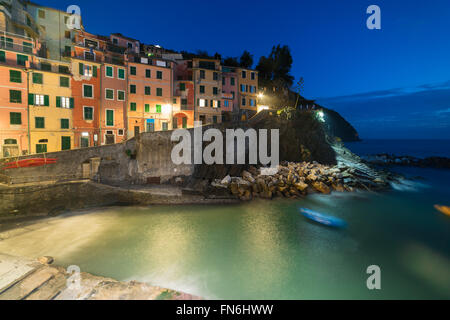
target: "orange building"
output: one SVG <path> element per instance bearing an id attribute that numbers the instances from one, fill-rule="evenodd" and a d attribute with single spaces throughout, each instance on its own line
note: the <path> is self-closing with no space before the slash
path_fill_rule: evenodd
<path id="1" fill-rule="evenodd" d="M 102 64 L 106 42 L 100 39 L 96 36 L 83 31 L 77 31 L 75 35 L 71 61 L 72 67 L 72 95 L 74 99 L 75 106 L 73 112 L 74 134 L 74 143 L 75 147 L 88 147 L 100 145 L 102 140 L 101 120 L 104 116 L 101 109 L 102 93 L 101 87 L 102 69 Z"/>
<path id="2" fill-rule="evenodd" d="M 133 137 L 142 132 L 160 131 L 169 130 L 172 126 L 173 107 L 172 90 L 173 77 L 172 62 L 160 59 L 155 59 L 141 55 L 130 54 L 128 57 L 128 106 L 127 110 L 128 128 L 128 138 Z"/>
<path id="3" fill-rule="evenodd" d="M 0 41 L 0 145 L 1 157 L 10 157 L 29 153 L 30 144 L 28 128 L 29 120 L 28 106 L 27 85 L 29 74 L 29 70 L 33 63 L 33 56 L 36 51 L 35 42 L 30 38 L 2 31 Z"/>
<path id="4" fill-rule="evenodd" d="M 222 117 L 221 109 L 222 99 L 222 91 L 221 68 L 220 60 L 197 58 L 193 58 L 192 63 L 193 77 L 195 88 L 195 100 L 196 98 L 195 116 L 196 120 L 200 120 L 203 124 L 214 123 L 222 123 Z"/>
<path id="5" fill-rule="evenodd" d="M 174 87 L 173 85 L 174 92 L 173 96 L 174 101 L 173 108 L 173 128 L 190 128 L 194 126 L 195 91 L 191 68 L 189 68 L 189 61 L 185 60 L 178 60 L 174 66 Z"/>
<path id="6" fill-rule="evenodd" d="M 239 97 L 238 101 L 239 105 L 239 113 L 242 120 L 245 120 L 250 118 L 257 113 L 258 82 L 258 72 L 254 70 L 238 68 L 237 71 L 238 85 Z"/>

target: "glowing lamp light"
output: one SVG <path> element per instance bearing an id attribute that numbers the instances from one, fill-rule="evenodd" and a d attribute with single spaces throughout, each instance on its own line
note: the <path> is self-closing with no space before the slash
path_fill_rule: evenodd
<path id="1" fill-rule="evenodd" d="M 260 105 L 257 107 L 257 111 L 258 113 L 264 110 L 269 110 L 269 106 Z"/>
<path id="2" fill-rule="evenodd" d="M 259 99 L 263 99 L 264 97 L 265 96 L 261 93 L 259 93 L 258 96 Z"/>
<path id="3" fill-rule="evenodd" d="M 172 105 L 170 104 L 166 104 L 162 106 L 162 113 L 166 114 L 170 114 L 172 111 Z"/>
<path id="4" fill-rule="evenodd" d="M 317 119 L 321 122 L 325 122 L 325 118 L 324 117 L 325 115 L 323 111 L 319 111 L 315 114 L 317 115 Z"/>

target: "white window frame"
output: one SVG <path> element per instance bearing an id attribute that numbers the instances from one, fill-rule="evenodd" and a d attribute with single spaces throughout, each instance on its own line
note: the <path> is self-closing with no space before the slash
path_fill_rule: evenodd
<path id="1" fill-rule="evenodd" d="M 94 90 L 94 86 L 89 84 L 83 84 L 83 89 L 82 87 L 83 91 L 82 94 L 83 98 L 92 99 L 96 98 L 95 97 Z M 84 95 L 85 89 L 84 91 L 85 87 L 85 86 L 89 86 L 92 87 L 92 97 L 87 97 Z"/>
<path id="2" fill-rule="evenodd" d="M 114 67 L 112 66 L 105 66 L 105 77 L 110 78 L 114 78 Z M 112 69 L 112 76 L 108 76 L 107 73 L 107 69 L 110 68 Z"/>
<path id="3" fill-rule="evenodd" d="M 95 118 L 95 114 L 94 116 L 95 110 L 93 106 L 83 106 L 83 120 L 88 121 L 93 121 Z M 86 119 L 85 116 L 85 108 L 92 108 L 92 119 Z"/>
<path id="4" fill-rule="evenodd" d="M 70 97 L 60 97 L 61 99 L 61 108 L 70 109 Z"/>
<path id="5" fill-rule="evenodd" d="M 117 90 L 117 101 L 125 101 L 126 99 L 126 94 L 124 90 Z M 120 99 L 119 96 L 119 92 L 123 92 L 124 94 L 124 99 Z"/>
<path id="6" fill-rule="evenodd" d="M 213 102 L 213 108 L 218 108 L 218 100 L 212 100 Z"/>
<path id="7" fill-rule="evenodd" d="M 199 101 L 199 107 L 206 107 L 206 99 L 204 99 L 200 98 Z"/>
<path id="8" fill-rule="evenodd" d="M 44 95 L 40 94 L 35 94 L 34 97 L 34 105 L 37 106 L 44 106 L 45 102 L 45 100 Z"/>
<path id="9" fill-rule="evenodd" d="M 108 127 L 114 127 L 115 125 L 115 110 L 113 109 L 105 109 L 105 126 Z M 108 125 L 107 122 L 107 111 L 112 111 L 113 113 L 113 125 Z"/>
<path id="10" fill-rule="evenodd" d="M 117 129 L 117 136 L 124 136 L 124 134 L 125 130 L 123 129 Z M 120 130 L 122 130 L 122 134 L 120 134 Z"/>
<path id="11" fill-rule="evenodd" d="M 115 90 L 111 88 L 105 88 L 105 99 L 107 100 L 114 101 L 115 99 Z M 112 99 L 108 98 L 107 96 L 107 92 L 108 90 L 112 91 L 113 97 Z"/>
<path id="12" fill-rule="evenodd" d="M 91 65 L 84 64 L 83 69 L 83 76 L 89 77 L 93 77 L 93 66 Z"/>

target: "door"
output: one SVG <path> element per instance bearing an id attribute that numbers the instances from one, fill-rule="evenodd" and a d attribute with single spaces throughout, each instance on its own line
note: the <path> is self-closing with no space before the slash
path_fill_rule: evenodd
<path id="1" fill-rule="evenodd" d="M 155 130 L 155 126 L 154 122 L 148 122 L 147 125 L 147 132 L 154 132 Z"/>
<path id="2" fill-rule="evenodd" d="M 135 126 L 134 129 L 134 136 L 138 136 L 140 132 L 140 127 L 139 126 Z"/>
<path id="3" fill-rule="evenodd" d="M 81 137 L 81 148 L 85 148 L 89 147 L 89 138 L 87 137 Z"/>
<path id="4" fill-rule="evenodd" d="M 107 146 L 109 144 L 114 144 L 115 142 L 115 138 L 114 134 L 106 134 L 106 142 Z"/>
<path id="5" fill-rule="evenodd" d="M 70 150 L 71 148 L 71 139 L 72 138 L 68 137 L 63 136 L 62 138 L 61 136 L 61 150 Z"/>

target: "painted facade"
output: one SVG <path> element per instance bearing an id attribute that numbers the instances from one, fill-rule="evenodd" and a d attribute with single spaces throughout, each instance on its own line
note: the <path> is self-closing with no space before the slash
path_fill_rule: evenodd
<path id="1" fill-rule="evenodd" d="M 31 2 L 27 2 L 26 6 L 28 14 L 32 16 L 40 31 L 41 35 L 41 41 L 46 45 L 43 49 L 45 53 L 44 57 L 53 60 L 62 60 L 70 56 L 73 44 L 72 41 L 72 30 L 68 28 L 67 24 L 69 21 L 71 14 L 67 13 L 67 12 L 39 5 Z"/>
<path id="2" fill-rule="evenodd" d="M 130 55 L 128 58 L 128 104 L 127 116 L 128 120 L 128 138 L 133 137 L 142 132 L 160 131 L 169 130 L 172 126 L 172 114 L 173 108 L 172 89 L 173 77 L 172 62 L 156 59 L 151 59 L 138 55 Z"/>
<path id="3" fill-rule="evenodd" d="M 173 92 L 174 103 L 173 128 L 190 128 L 194 126 L 195 91 L 192 73 L 192 68 L 189 68 L 189 61 L 185 60 L 177 60 L 174 66 L 174 87 L 173 85 L 174 93 Z"/>
<path id="4" fill-rule="evenodd" d="M 71 66 L 72 74 L 72 94 L 75 100 L 75 106 L 73 114 L 74 128 L 74 146 L 78 148 L 89 147 L 100 145 L 100 127 L 102 112 L 100 107 L 102 91 L 101 93 L 102 64 L 105 45 L 104 41 L 100 40 L 93 35 L 86 32 L 79 31 L 75 36 L 74 50 L 72 52 Z"/>
<path id="5" fill-rule="evenodd" d="M 0 42 L 0 156 L 5 157 L 17 156 L 28 153 L 30 149 L 29 130 L 28 95 L 27 80 L 30 74 L 29 69 L 34 66 L 33 57 L 40 46 L 31 38 L 6 32 L 2 32 Z"/>
<path id="6" fill-rule="evenodd" d="M 245 120 L 250 118 L 257 113 L 258 82 L 258 72 L 254 70 L 247 69 L 237 68 L 238 82 L 238 88 L 239 96 L 238 101 L 241 120 Z"/>
<path id="7" fill-rule="evenodd" d="M 102 95 L 101 96 L 101 115 L 100 119 L 101 137 L 101 144 L 108 144 L 119 143 L 126 139 L 126 128 L 124 111 L 126 111 L 127 101 L 127 68 L 122 65 L 117 65 L 109 63 L 105 63 L 102 67 L 101 74 Z"/>
<path id="8" fill-rule="evenodd" d="M 30 133 L 31 153 L 35 153 L 52 152 L 72 149 L 74 141 L 73 124 L 73 116 L 74 100 L 72 96 L 70 64 L 59 61 L 55 61 L 42 58 L 37 58 L 33 69 L 30 71 L 28 79 L 28 102 L 30 113 Z"/>
<path id="9" fill-rule="evenodd" d="M 195 58 L 192 61 L 192 65 L 195 94 L 195 100 L 196 104 L 195 109 L 195 120 L 202 121 L 203 124 L 214 123 L 221 123 L 222 121 L 221 107 L 222 101 L 222 90 L 221 69 L 220 60 Z"/>
<path id="10" fill-rule="evenodd" d="M 238 76 L 236 68 L 232 67 L 228 67 L 224 66 L 222 69 L 222 95 L 223 103 L 222 110 L 223 118 L 226 120 L 232 120 L 233 116 L 235 119 L 237 114 L 239 113 L 238 92 L 238 83 L 237 78 Z"/>

